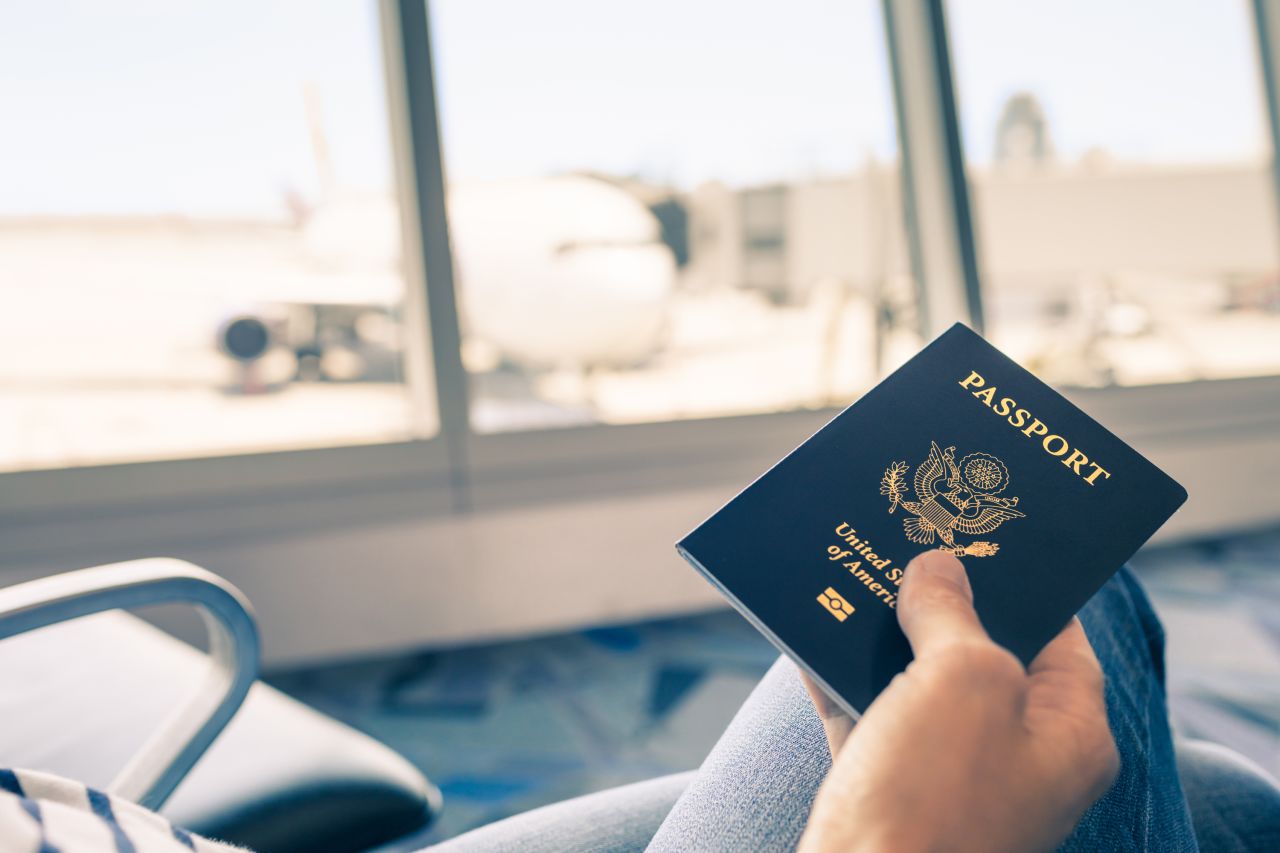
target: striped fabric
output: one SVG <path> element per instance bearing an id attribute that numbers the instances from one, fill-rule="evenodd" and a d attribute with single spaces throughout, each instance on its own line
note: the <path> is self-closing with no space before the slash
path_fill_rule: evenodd
<path id="1" fill-rule="evenodd" d="M 138 805 L 87 787 L 79 782 L 37 771 L 0 769 L 0 849 L 8 853 L 193 853 L 244 853 L 243 849 L 190 834 L 153 812 Z"/>

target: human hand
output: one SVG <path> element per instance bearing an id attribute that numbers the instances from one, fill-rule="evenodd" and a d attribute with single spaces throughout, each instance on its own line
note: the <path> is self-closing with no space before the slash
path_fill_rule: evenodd
<path id="1" fill-rule="evenodd" d="M 907 568 L 898 600 L 898 618 L 916 659 L 879 695 L 856 725 L 811 681 L 805 680 L 823 722 L 834 757 L 833 767 L 817 796 L 801 846 L 801 851 L 1007 851 L 1052 850 L 1070 834 L 1083 812 L 1107 790 L 1119 770 L 1119 758 L 1107 723 L 1102 670 L 1076 618 L 1025 669 L 1015 656 L 989 639 L 973 608 L 971 587 L 959 559 L 938 550 L 919 555 Z"/>

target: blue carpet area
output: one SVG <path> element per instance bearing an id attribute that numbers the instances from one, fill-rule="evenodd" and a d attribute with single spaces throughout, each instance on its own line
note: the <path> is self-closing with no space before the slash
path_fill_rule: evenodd
<path id="1" fill-rule="evenodd" d="M 744 698 L 777 655 L 770 645 L 733 612 L 719 611 L 687 617 L 586 630 L 576 633 L 273 674 L 273 685 L 390 745 L 419 767 L 443 790 L 446 806 L 440 822 L 414 844 L 429 843 L 529 808 L 599 789 L 697 766 Z M 1147 586 L 1166 625 L 1169 639 L 1169 685 L 1175 726 L 1184 733 L 1228 744 L 1280 777 L 1280 530 L 1143 552 L 1132 563 Z"/>
<path id="2" fill-rule="evenodd" d="M 1148 589 L 1166 629 L 1168 688 L 1174 728 L 1182 734 L 1222 743 L 1250 758 L 1280 779 L 1280 530 L 1141 552 L 1131 563 Z"/>

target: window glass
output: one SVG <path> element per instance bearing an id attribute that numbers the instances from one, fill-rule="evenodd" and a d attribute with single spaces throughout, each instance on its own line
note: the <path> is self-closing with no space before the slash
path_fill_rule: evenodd
<path id="1" fill-rule="evenodd" d="M 0 471 L 390 440 L 430 433 L 433 417 L 404 384 L 400 236 L 376 4 L 284 2 L 179 3 L 145 0 L 109 4 L 62 1 L 9 5 L 0 15 L 0 101 L 6 133 L 0 134 Z"/>
<path id="2" fill-rule="evenodd" d="M 472 376 L 474 426 L 485 431 L 591 423 L 641 422 L 845 404 L 916 344 L 914 306 L 904 243 L 892 103 L 878 3 L 807 0 L 785 5 L 757 2 L 439 0 L 430 5 L 466 365 Z"/>
<path id="3" fill-rule="evenodd" d="M 996 344 L 1049 380 L 1074 385 L 1140 384 L 1280 373 L 1280 279 L 1276 203 L 1257 54 L 1248 3 L 1217 0 L 1146 0 L 1122 3 L 1088 0 L 1067 4 L 1035 0 L 955 0 L 947 5 L 966 153 L 969 163 L 989 330 Z"/>

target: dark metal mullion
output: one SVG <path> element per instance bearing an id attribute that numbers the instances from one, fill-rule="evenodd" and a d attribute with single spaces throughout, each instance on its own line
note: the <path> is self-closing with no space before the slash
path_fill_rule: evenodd
<path id="1" fill-rule="evenodd" d="M 903 207 L 913 274 L 920 299 L 920 330 L 929 338 L 958 318 L 982 332 L 983 314 L 978 257 L 957 110 L 943 0 L 881 0 L 895 101 L 904 201 Z M 926 224 L 946 220 L 945 235 Z"/>
<path id="2" fill-rule="evenodd" d="M 461 358 L 461 342 L 452 251 L 446 207 L 446 193 L 427 0 L 396 0 L 405 78 L 405 88 L 421 242 L 425 273 L 427 325 L 429 329 L 440 429 L 449 457 L 455 509 L 464 511 L 470 507 L 469 449 L 470 437 L 470 415 L 468 377 Z"/>
<path id="3" fill-rule="evenodd" d="M 911 162 L 910 125 L 905 116 L 901 63 L 897 51 L 898 37 L 892 0 L 882 0 L 882 16 L 885 28 L 886 46 L 894 95 L 894 104 L 899 154 L 899 169 L 902 186 L 902 207 L 907 245 L 916 299 L 916 309 L 922 334 L 929 327 L 927 290 L 925 286 L 926 273 L 921 242 L 918 238 L 918 212 L 916 208 L 918 196 L 914 183 Z"/>
<path id="4" fill-rule="evenodd" d="M 948 174 L 951 184 L 951 196 L 956 222 L 957 236 L 963 267 L 965 291 L 972 327 L 980 333 L 984 331 L 984 315 L 978 266 L 975 230 L 966 172 L 946 19 L 943 0 L 929 0 L 928 8 L 931 19 L 938 92 L 946 153 L 949 164 Z"/>
<path id="5" fill-rule="evenodd" d="M 1276 0 L 1252 0 L 1253 20 L 1269 128 L 1272 147 L 1271 157 L 1273 186 L 1273 200 L 1280 214 L 1280 76 L 1280 63 L 1276 54 L 1276 38 L 1280 33 L 1277 29 L 1280 21 L 1277 17 L 1280 13 Z"/>

